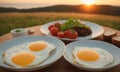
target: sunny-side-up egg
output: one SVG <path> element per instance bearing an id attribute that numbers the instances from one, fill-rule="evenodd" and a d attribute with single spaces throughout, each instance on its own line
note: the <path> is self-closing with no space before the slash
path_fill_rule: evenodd
<path id="1" fill-rule="evenodd" d="M 113 58 L 112 54 L 105 50 L 100 48 L 96 48 L 82 47 L 76 46 L 73 50 L 72 54 L 73 52 L 73 61 L 78 64 L 82 65 L 86 67 L 93 68 L 101 68 L 106 66 L 112 63 L 113 62 Z"/>
<path id="2" fill-rule="evenodd" d="M 49 43 L 45 41 L 37 41 L 33 42 L 28 42 L 15 46 L 12 47 L 7 50 L 6 51 L 4 54 L 3 58 L 5 63 L 11 66 L 18 68 L 22 68 L 34 66 L 39 64 L 46 60 L 50 54 L 50 52 L 54 50 L 55 49 L 55 45 Z"/>

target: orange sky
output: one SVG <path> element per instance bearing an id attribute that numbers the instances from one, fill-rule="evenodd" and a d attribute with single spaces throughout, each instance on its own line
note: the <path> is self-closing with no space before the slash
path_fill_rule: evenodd
<path id="1" fill-rule="evenodd" d="M 82 0 L 0 0 L 0 3 L 33 3 L 46 4 L 70 4 L 74 5 L 79 4 L 83 4 Z M 95 3 L 93 4 L 103 4 L 116 5 L 120 5 L 120 0 L 95 0 Z"/>

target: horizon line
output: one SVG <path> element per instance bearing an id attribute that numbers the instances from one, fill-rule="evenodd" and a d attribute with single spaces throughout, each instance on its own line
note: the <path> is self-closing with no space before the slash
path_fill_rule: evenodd
<path id="1" fill-rule="evenodd" d="M 3 3 L 0 3 L 0 7 L 4 7 L 4 8 L 15 8 L 15 9 L 32 9 L 32 8 L 44 8 L 44 7 L 57 6 L 57 5 L 68 5 L 69 6 L 85 5 L 85 4 L 76 4 L 76 5 L 73 5 L 73 4 L 54 4 L 53 5 L 51 4 L 51 5 L 45 5 L 45 4 L 42 4 L 41 6 L 36 6 L 36 7 L 26 7 L 26 8 L 25 7 L 23 8 L 22 7 L 20 8 L 20 7 L 17 7 L 17 6 L 15 7 L 15 6 L 1 6 L 1 4 L 3 4 Z M 120 7 L 120 5 L 111 5 L 111 4 L 92 4 L 91 6 L 93 6 L 93 5 L 108 5 L 108 6 L 115 6 L 115 7 Z M 14 3 L 14 4 L 26 4 L 26 3 Z M 32 4 L 32 3 L 27 3 L 27 4 Z M 9 3 L 6 3 L 6 4 L 9 4 Z M 33 4 L 35 4 L 34 2 Z M 11 4 L 11 3 L 10 4 Z M 37 4 L 38 4 L 38 3 Z M 43 5 L 43 6 L 42 6 Z"/>

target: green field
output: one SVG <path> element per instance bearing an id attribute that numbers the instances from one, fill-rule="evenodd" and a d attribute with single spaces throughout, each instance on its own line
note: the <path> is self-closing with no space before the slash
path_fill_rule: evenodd
<path id="1" fill-rule="evenodd" d="M 72 18 L 78 19 L 85 20 L 89 21 L 94 22 L 100 25 L 110 27 L 115 29 L 120 30 L 120 17 L 112 16 L 103 15 L 89 14 L 72 13 L 52 13 L 45 12 L 41 13 L 1 13 L 0 16 L 0 35 L 6 34 L 6 33 L 10 32 L 11 29 L 18 28 L 24 28 L 38 25 L 42 25 L 48 22 L 58 20 L 62 20 Z"/>

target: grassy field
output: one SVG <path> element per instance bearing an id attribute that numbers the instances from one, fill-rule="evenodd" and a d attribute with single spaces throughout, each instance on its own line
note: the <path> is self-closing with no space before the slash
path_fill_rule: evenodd
<path id="1" fill-rule="evenodd" d="M 112 16 L 103 15 L 89 14 L 72 13 L 52 13 L 54 12 L 50 13 L 44 12 L 42 13 L 1 13 L 0 16 L 0 35 L 2 35 L 6 33 L 10 32 L 11 29 L 18 28 L 22 28 L 22 27 L 24 28 L 38 25 L 42 25 L 48 22 L 58 20 L 64 19 L 75 18 L 83 20 L 85 20 L 89 21 L 94 22 L 100 25 L 109 27 L 120 30 L 120 17 Z"/>

